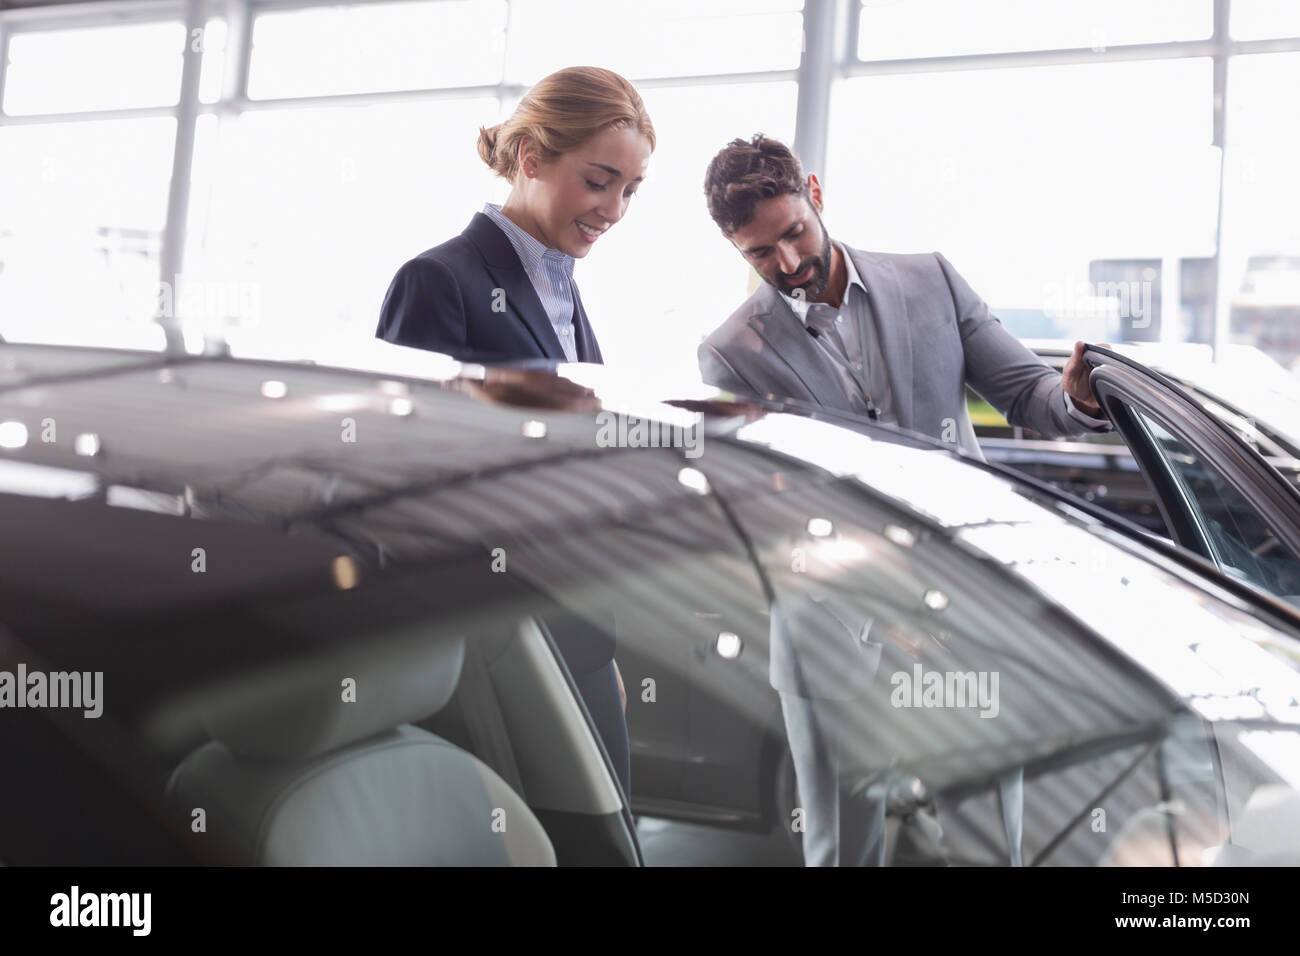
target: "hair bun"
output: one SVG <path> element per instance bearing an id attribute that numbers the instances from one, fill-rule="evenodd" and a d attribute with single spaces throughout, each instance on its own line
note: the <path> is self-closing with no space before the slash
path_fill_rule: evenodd
<path id="1" fill-rule="evenodd" d="M 538 161 L 548 162 L 577 147 L 607 128 L 633 127 L 647 139 L 652 150 L 655 144 L 653 126 L 638 94 L 628 81 L 608 69 L 581 66 L 562 69 L 539 80 L 520 100 L 508 119 L 489 128 L 479 127 L 478 152 L 483 161 L 501 177 L 514 184 L 519 170 L 519 160 L 525 138 L 530 140 Z"/>
<path id="2" fill-rule="evenodd" d="M 499 125 L 489 128 L 480 127 L 478 141 L 478 152 L 482 160 L 490 167 L 495 168 L 496 160 L 496 148 L 500 126 Z"/>

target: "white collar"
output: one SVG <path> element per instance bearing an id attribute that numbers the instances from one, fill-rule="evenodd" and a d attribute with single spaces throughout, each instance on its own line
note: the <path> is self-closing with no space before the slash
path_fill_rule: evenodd
<path id="1" fill-rule="evenodd" d="M 526 270 L 531 274 L 538 272 L 544 259 L 550 259 L 558 261 L 564 270 L 571 276 L 573 272 L 574 261 L 573 257 L 547 246 L 532 236 L 503 213 L 501 205 L 486 203 L 482 211 L 498 225 L 506 235 L 514 248 Z"/>
<path id="2" fill-rule="evenodd" d="M 865 294 L 867 289 L 858 272 L 851 256 L 846 247 L 837 241 L 832 240 L 833 244 L 840 252 L 845 262 L 848 273 L 848 280 L 846 284 L 843 300 L 840 305 L 841 310 L 847 303 L 850 289 L 853 285 L 859 286 Z M 779 295 L 783 298 L 800 320 L 805 325 L 807 312 L 810 302 L 803 298 L 794 298 L 778 290 Z"/>

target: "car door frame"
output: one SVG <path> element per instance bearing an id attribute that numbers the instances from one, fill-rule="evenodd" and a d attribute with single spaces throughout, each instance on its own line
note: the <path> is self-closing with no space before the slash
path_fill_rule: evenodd
<path id="1" fill-rule="evenodd" d="M 1090 383 L 1096 399 L 1129 446 L 1150 486 L 1174 541 L 1218 565 L 1213 544 L 1152 436 L 1127 406 L 1134 405 L 1194 451 L 1210 469 L 1248 501 L 1279 541 L 1300 557 L 1300 491 L 1234 430 L 1221 422 L 1185 390 L 1161 374 L 1109 349 L 1088 345 L 1083 356 L 1090 369 Z"/>

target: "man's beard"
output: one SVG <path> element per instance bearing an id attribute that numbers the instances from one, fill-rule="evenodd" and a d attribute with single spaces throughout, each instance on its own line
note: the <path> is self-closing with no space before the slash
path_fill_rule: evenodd
<path id="1" fill-rule="evenodd" d="M 793 298 L 801 298 L 810 302 L 816 300 L 824 291 L 829 281 L 832 261 L 832 249 L 830 237 L 823 224 L 818 213 L 817 218 L 823 238 L 822 248 L 819 256 L 802 262 L 793 274 L 797 276 L 812 264 L 813 271 L 809 278 L 798 286 L 789 285 L 787 276 L 779 275 L 773 284 L 784 294 Z"/>

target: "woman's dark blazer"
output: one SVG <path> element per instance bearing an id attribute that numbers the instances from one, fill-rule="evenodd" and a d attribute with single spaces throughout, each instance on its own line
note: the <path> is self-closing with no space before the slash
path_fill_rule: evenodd
<path id="1" fill-rule="evenodd" d="M 458 236 L 428 250 L 403 264 L 393 278 L 382 305 L 376 336 L 393 343 L 445 353 L 461 361 L 489 364 L 544 359 L 567 361 L 557 335 L 532 284 L 508 237 L 488 216 L 477 212 L 465 230 Z M 603 363 L 600 350 L 574 283 L 573 287 L 575 344 L 579 362 Z"/>

